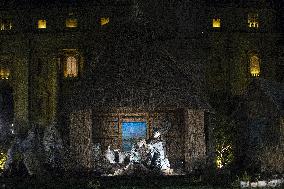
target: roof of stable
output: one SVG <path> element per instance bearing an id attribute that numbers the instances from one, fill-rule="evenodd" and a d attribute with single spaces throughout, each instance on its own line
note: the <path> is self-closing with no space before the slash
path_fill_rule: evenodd
<path id="1" fill-rule="evenodd" d="M 108 43 L 103 51 L 97 58 L 93 66 L 92 76 L 84 82 L 79 85 L 84 87 L 81 91 L 77 91 L 76 95 L 72 94 L 71 101 L 65 105 L 72 104 L 77 107 L 88 105 L 97 109 L 117 109 L 122 108 L 145 109 L 151 110 L 169 108 L 186 108 L 201 109 L 209 112 L 211 108 L 200 89 L 199 81 L 196 81 L 191 75 L 186 75 L 177 67 L 175 58 L 162 47 L 155 42 L 152 32 L 147 31 L 142 22 L 131 21 L 115 28 L 111 32 L 112 39 Z"/>

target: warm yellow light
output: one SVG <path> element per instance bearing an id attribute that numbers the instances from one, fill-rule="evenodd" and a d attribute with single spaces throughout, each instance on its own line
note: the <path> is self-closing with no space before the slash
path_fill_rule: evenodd
<path id="1" fill-rule="evenodd" d="M 6 153 L 1 152 L 0 155 L 0 171 L 3 171 L 5 166 L 5 164 L 7 160 L 7 158 L 8 158 Z"/>
<path id="2" fill-rule="evenodd" d="M 217 168 L 222 168 L 223 166 L 221 159 L 218 158 L 216 161 Z"/>
<path id="3" fill-rule="evenodd" d="M 65 68 L 64 73 L 64 77 L 77 77 L 78 75 L 78 62 L 76 58 L 77 57 L 72 56 L 68 56 L 66 60 Z"/>
<path id="4" fill-rule="evenodd" d="M 103 18 L 100 19 L 100 24 L 101 26 L 105 25 L 109 23 L 110 19 L 108 18 L 103 17 Z"/>
<path id="5" fill-rule="evenodd" d="M 248 27 L 253 28 L 258 28 L 259 27 L 258 14 L 249 14 L 248 17 Z"/>
<path id="6" fill-rule="evenodd" d="M 12 22 L 8 20 L 0 20 L 0 30 L 11 30 L 12 28 Z"/>
<path id="7" fill-rule="evenodd" d="M 9 69 L 1 68 L 0 69 L 0 78 L 3 79 L 9 79 L 10 74 L 10 70 Z"/>
<path id="8" fill-rule="evenodd" d="M 251 75 L 254 77 L 258 77 L 260 73 L 259 70 L 255 69 L 256 70 L 251 69 Z"/>
<path id="9" fill-rule="evenodd" d="M 78 25 L 77 19 L 73 18 L 70 18 L 66 19 L 66 27 L 71 28 L 76 28 Z"/>
<path id="10" fill-rule="evenodd" d="M 251 55 L 250 62 L 250 72 L 253 77 L 258 77 L 260 74 L 260 57 L 259 59 L 257 55 L 253 55 L 252 57 Z"/>
<path id="11" fill-rule="evenodd" d="M 213 28 L 220 28 L 221 26 L 221 20 L 219 19 L 214 19 L 213 18 L 212 23 Z"/>
<path id="12" fill-rule="evenodd" d="M 42 19 L 40 20 L 38 20 L 38 28 L 41 29 L 45 29 L 46 27 L 46 20 Z"/>

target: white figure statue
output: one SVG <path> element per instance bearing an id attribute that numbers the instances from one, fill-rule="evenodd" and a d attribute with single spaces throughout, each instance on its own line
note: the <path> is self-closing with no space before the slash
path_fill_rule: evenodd
<path id="1" fill-rule="evenodd" d="M 170 168 L 170 164 L 168 158 L 167 159 L 165 149 L 164 144 L 165 143 L 158 139 L 161 135 L 160 132 L 155 132 L 154 137 L 154 138 L 158 140 L 154 141 L 153 142 L 153 143 L 148 145 L 148 149 L 149 148 L 151 153 L 151 157 L 153 158 L 155 153 L 159 155 L 158 156 L 156 164 L 159 166 L 160 166 L 161 171 L 167 174 L 170 172 L 172 172 Z"/>
<path id="2" fill-rule="evenodd" d="M 115 162 L 115 156 L 114 152 L 110 149 L 110 147 L 109 145 L 105 155 L 106 159 L 112 164 L 116 163 Z"/>
<path id="3" fill-rule="evenodd" d="M 119 163 L 123 163 L 126 156 L 124 152 L 120 152 L 120 150 L 118 154 L 119 154 Z"/>

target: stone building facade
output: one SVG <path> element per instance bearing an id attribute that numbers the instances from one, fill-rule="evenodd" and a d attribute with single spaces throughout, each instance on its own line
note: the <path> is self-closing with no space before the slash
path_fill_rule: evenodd
<path id="1" fill-rule="evenodd" d="M 213 111 L 207 100 L 215 107 L 214 97 L 221 98 L 223 93 L 229 93 L 233 96 L 241 96 L 253 77 L 260 77 L 283 82 L 283 34 L 281 28 L 281 3 L 270 4 L 265 2 L 257 3 L 253 1 L 228 2 L 186 1 L 180 2 L 172 1 L 150 2 L 125 0 L 123 1 L 73 1 L 69 2 L 19 1 L 3 2 L 0 12 L 1 29 L 0 60 L 1 75 L 0 86 L 2 95 L 9 88 L 13 101 L 9 108 L 13 108 L 13 119 L 6 124 L 13 123 L 17 133 L 26 132 L 33 124 L 45 127 L 56 122 L 66 146 L 74 146 L 75 151 L 80 158 L 89 157 L 88 151 L 81 152 L 93 143 L 100 142 L 104 150 L 110 145 L 116 148 L 121 148 L 121 124 L 126 121 L 142 120 L 147 126 L 147 138 L 151 138 L 155 129 L 170 125 L 165 135 L 167 141 L 169 158 L 173 162 L 185 162 L 188 171 L 194 169 L 195 164 L 202 164 L 213 156 L 212 129 L 208 118 Z M 78 140 L 82 142 L 79 146 Z"/>
<path id="2" fill-rule="evenodd" d="M 235 114 L 235 116 L 239 123 L 238 133 L 238 162 L 248 165 L 255 166 L 259 169 L 265 167 L 271 171 L 275 171 L 271 165 L 271 162 L 275 161 L 274 164 L 283 161 L 283 138 L 284 134 L 283 125 L 284 92 L 283 84 L 278 83 L 259 78 L 253 81 L 248 87 L 245 94 L 243 95 L 243 99 L 240 103 L 238 109 Z M 262 161 L 262 157 L 273 150 L 273 154 L 268 155 L 272 161 Z M 274 158 L 276 154 L 280 154 L 278 160 Z M 278 167 L 283 171 L 283 166 Z"/>

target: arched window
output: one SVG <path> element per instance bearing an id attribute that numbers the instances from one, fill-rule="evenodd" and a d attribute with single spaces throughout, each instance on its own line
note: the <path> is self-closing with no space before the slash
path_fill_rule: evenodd
<path id="1" fill-rule="evenodd" d="M 10 70 L 8 68 L 2 67 L 0 65 L 0 79 L 9 79 L 10 74 Z"/>
<path id="2" fill-rule="evenodd" d="M 62 50 L 59 55 L 59 65 L 61 72 L 62 76 L 65 78 L 78 78 L 81 74 L 83 62 L 83 58 L 78 50 L 79 49 L 62 49 Z"/>
<path id="3" fill-rule="evenodd" d="M 0 19 L 0 30 L 11 30 L 12 28 L 12 21 L 8 19 Z"/>
<path id="4" fill-rule="evenodd" d="M 258 28 L 259 26 L 259 21 L 258 14 L 256 13 L 249 13 L 248 16 L 248 27 L 253 28 Z"/>
<path id="5" fill-rule="evenodd" d="M 253 77 L 258 77 L 260 74 L 260 59 L 257 54 L 253 54 L 252 56 L 251 54 L 250 61 L 250 72 Z"/>
<path id="6" fill-rule="evenodd" d="M 68 56 L 66 60 L 66 63 L 64 72 L 64 76 L 67 77 L 77 77 L 78 75 L 78 62 L 76 58 L 77 57 L 72 56 Z"/>

